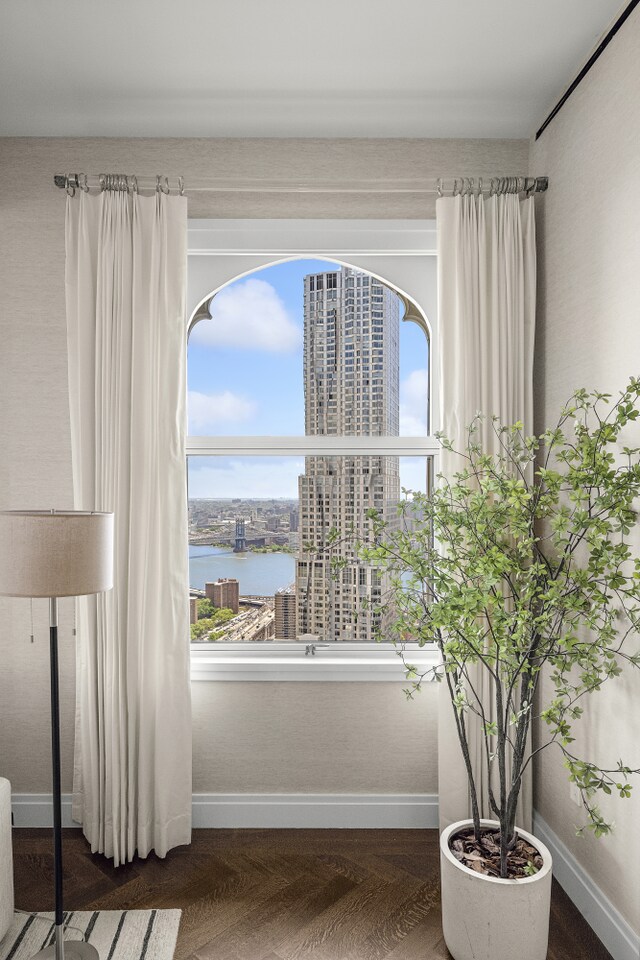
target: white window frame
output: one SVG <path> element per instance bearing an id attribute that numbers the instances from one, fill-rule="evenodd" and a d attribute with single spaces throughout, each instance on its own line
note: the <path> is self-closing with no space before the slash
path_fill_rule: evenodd
<path id="1" fill-rule="evenodd" d="M 294 456 L 334 454 L 358 452 L 362 454 L 436 457 L 439 447 L 434 435 L 439 423 L 437 367 L 433 362 L 438 340 L 436 318 L 435 283 L 436 221 L 278 220 L 190 220 L 188 226 L 189 282 L 188 306 L 189 326 L 212 292 L 240 277 L 280 261 L 302 257 L 324 259 L 363 269 L 397 289 L 426 319 L 429 327 L 430 401 L 431 434 L 426 437 L 391 438 L 383 437 L 187 437 L 186 456 L 232 455 L 249 456 Z M 316 643 L 312 654 L 303 643 L 273 642 L 208 646 L 191 644 L 191 681 L 321 681 L 406 682 L 404 667 L 396 649 L 375 643 Z M 408 659 L 422 672 L 440 663 L 437 649 L 406 644 Z"/>

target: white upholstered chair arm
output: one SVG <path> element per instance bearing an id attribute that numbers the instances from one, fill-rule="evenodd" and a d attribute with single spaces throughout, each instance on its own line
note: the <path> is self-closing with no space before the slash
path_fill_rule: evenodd
<path id="1" fill-rule="evenodd" d="M 4 937 L 12 921 L 14 912 L 13 866 L 11 823 L 11 787 L 8 779 L 0 778 L 0 940 Z"/>

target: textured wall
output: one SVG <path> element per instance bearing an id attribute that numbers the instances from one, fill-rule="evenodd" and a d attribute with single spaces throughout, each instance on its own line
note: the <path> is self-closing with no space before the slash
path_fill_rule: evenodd
<path id="1" fill-rule="evenodd" d="M 540 285 L 536 383 L 536 406 L 539 428 L 551 421 L 572 390 L 580 386 L 614 393 L 633 375 L 640 375 L 640 195 L 638 188 L 640 129 L 640 8 L 633 15 L 531 151 L 531 170 L 550 175 L 550 191 L 540 202 Z M 557 753 L 547 752 L 537 766 L 535 806 L 636 931 L 640 931 L 640 904 L 635 866 L 640 858 L 640 783 L 637 777 L 632 800 L 604 799 L 600 806 L 616 823 L 614 836 L 601 840 L 575 838 L 574 824 L 582 822 L 580 809 L 569 799 L 569 785 Z M 576 750 L 612 767 L 620 756 L 637 768 L 640 764 L 637 726 L 640 718 L 640 676 L 613 681 L 606 690 L 588 699 L 588 715 L 580 725 Z"/>
<path id="2" fill-rule="evenodd" d="M 70 507 L 72 494 L 67 399 L 64 291 L 64 195 L 51 184 L 54 172 L 112 172 L 184 174 L 187 184 L 196 177 L 392 178 L 521 173 L 527 168 L 527 141 L 390 140 L 218 140 L 4 139 L 0 149 L 0 508 Z M 431 791 L 436 790 L 434 725 L 429 720 L 433 690 L 424 693 L 421 704 L 405 704 L 400 684 L 270 684 L 261 689 L 256 683 L 196 684 L 194 773 L 197 790 L 255 791 L 279 784 L 281 789 L 321 791 L 325 781 L 335 793 L 368 790 Z M 36 643 L 31 645 L 28 601 L 0 600 L 0 772 L 11 779 L 16 792 L 49 790 L 47 609 L 45 601 L 35 603 Z M 431 218 L 434 214 L 434 197 L 293 195 L 231 196 L 197 193 L 188 201 L 191 217 Z M 70 790 L 74 701 L 74 664 L 70 603 L 62 601 L 60 612 L 64 772 L 63 789 Z M 261 758 L 251 750 L 256 737 L 265 751 Z M 410 731 L 412 746 L 400 742 L 402 729 Z M 359 736 L 342 733 L 338 729 L 353 725 Z M 259 704 L 264 704 L 264 728 L 260 726 Z"/>
<path id="3" fill-rule="evenodd" d="M 431 683 L 411 702 L 407 701 L 399 683 L 306 682 L 258 683 L 194 683 L 193 687 L 194 725 L 194 792 L 305 793 L 437 793 L 437 687 Z"/>

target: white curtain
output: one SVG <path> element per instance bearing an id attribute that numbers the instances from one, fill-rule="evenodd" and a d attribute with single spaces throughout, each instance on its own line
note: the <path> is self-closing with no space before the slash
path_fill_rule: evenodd
<path id="1" fill-rule="evenodd" d="M 186 350 L 186 198 L 161 194 L 149 197 L 107 191 L 95 196 L 82 192 L 66 201 L 66 290 L 73 475 L 75 508 L 115 512 L 115 585 L 113 591 L 78 601 L 76 736 L 73 817 L 80 822 L 93 851 L 104 853 L 118 865 L 154 850 L 162 858 L 171 847 L 191 842 L 191 716 L 190 705 L 186 471 L 184 454 Z"/>
<path id="2" fill-rule="evenodd" d="M 472 196 L 440 198 L 437 202 L 438 246 L 438 280 L 442 430 L 457 449 L 464 449 L 467 428 L 477 412 L 498 417 L 506 425 L 522 420 L 528 433 L 532 431 L 533 360 L 536 275 L 534 198 L 521 201 L 515 194 L 485 198 Z M 439 716 L 439 799 L 441 828 L 471 816 L 466 773 L 458 743 L 450 701 L 441 688 Z M 475 716 L 468 715 L 469 741 L 482 817 L 493 818 L 488 806 L 487 780 L 481 748 L 481 732 Z M 524 778 L 516 823 L 524 829 L 531 829 L 531 776 L 529 767 Z M 448 476 L 461 467 L 453 454 L 443 453 L 440 471 Z M 489 423 L 479 439 L 487 452 L 494 452 L 495 435 Z M 489 702 L 492 695 L 479 668 L 474 685 L 483 699 Z"/>

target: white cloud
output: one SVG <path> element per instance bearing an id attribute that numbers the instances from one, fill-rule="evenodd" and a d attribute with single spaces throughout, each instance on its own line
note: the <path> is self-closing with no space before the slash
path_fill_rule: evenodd
<path id="1" fill-rule="evenodd" d="M 218 394 L 206 394 L 194 391 L 188 391 L 188 411 L 189 433 L 202 435 L 214 433 L 224 424 L 243 422 L 252 416 L 256 409 L 255 403 L 245 397 L 238 395 L 227 390 Z"/>
<path id="2" fill-rule="evenodd" d="M 424 436 L 427 431 L 428 385 L 428 369 L 418 369 L 411 372 L 400 384 L 400 436 Z"/>
<path id="3" fill-rule="evenodd" d="M 302 330 L 294 321 L 278 293 L 272 285 L 262 279 L 250 278 L 222 289 L 214 298 L 211 304 L 211 319 L 201 321 L 195 326 L 191 335 L 191 339 L 205 346 L 228 346 L 262 350 L 270 352 L 291 352 L 301 344 Z"/>
<path id="4" fill-rule="evenodd" d="M 189 467 L 189 498 L 197 498 L 298 498 L 298 476 L 304 474 L 305 466 L 304 459 L 289 459 L 273 460 L 269 458 L 256 457 L 249 459 L 238 459 L 220 458 L 216 461 L 206 460 Z"/>

